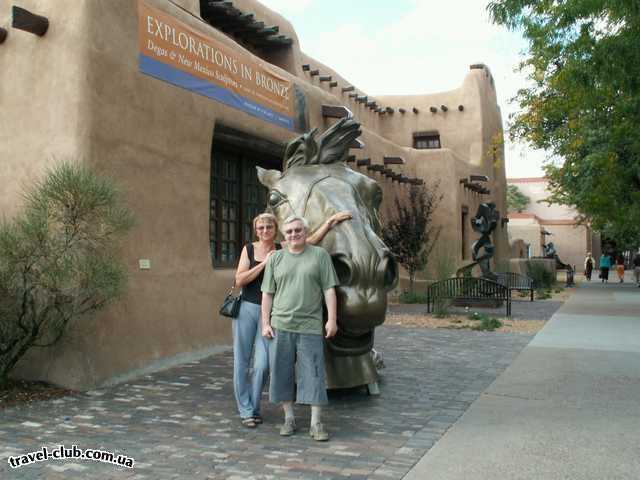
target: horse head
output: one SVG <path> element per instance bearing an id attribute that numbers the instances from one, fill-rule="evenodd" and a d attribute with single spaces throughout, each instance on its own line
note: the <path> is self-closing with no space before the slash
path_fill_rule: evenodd
<path id="1" fill-rule="evenodd" d="M 378 210 L 382 200 L 382 190 L 376 181 L 349 168 L 345 163 L 349 145 L 360 133 L 359 124 L 351 119 L 342 119 L 321 136 L 317 143 L 314 138 L 315 130 L 305 134 L 288 143 L 285 155 L 285 171 L 258 169 L 258 179 L 269 190 L 267 209 L 276 216 L 280 224 L 289 216 L 295 214 L 307 218 L 312 232 L 329 217 L 338 211 L 350 211 L 353 218 L 337 225 L 326 235 L 321 244 L 331 256 L 340 283 L 337 288 L 339 333 L 327 344 L 336 355 L 357 355 L 368 352 L 373 344 L 373 329 L 384 322 L 387 304 L 387 292 L 396 286 L 398 275 L 396 262 L 380 238 L 380 225 Z"/>

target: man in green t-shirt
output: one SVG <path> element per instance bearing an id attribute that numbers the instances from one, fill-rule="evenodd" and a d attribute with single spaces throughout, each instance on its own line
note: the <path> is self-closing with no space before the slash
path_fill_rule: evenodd
<path id="1" fill-rule="evenodd" d="M 293 408 L 294 397 L 298 404 L 311 404 L 311 419 L 310 434 L 315 440 L 326 441 L 329 437 L 321 421 L 321 406 L 328 403 L 325 381 L 323 332 L 326 338 L 332 338 L 337 332 L 336 310 L 337 306 L 335 287 L 339 283 L 330 257 L 324 249 L 306 244 L 308 225 L 304 217 L 292 216 L 285 220 L 282 229 L 286 240 L 285 248 L 275 252 L 269 257 L 264 273 L 262 288 L 262 335 L 273 340 L 270 346 L 270 398 L 273 403 L 282 403 L 285 419 L 279 433 L 284 436 L 292 435 L 296 429 Z M 328 318 L 323 330 L 322 298 L 326 302 Z M 298 368 L 298 379 L 295 378 L 296 363 Z"/>

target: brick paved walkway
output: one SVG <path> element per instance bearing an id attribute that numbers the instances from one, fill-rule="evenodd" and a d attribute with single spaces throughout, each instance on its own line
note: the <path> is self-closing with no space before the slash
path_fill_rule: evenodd
<path id="1" fill-rule="evenodd" d="M 333 392 L 324 420 L 332 437 L 328 444 L 311 441 L 303 427 L 294 437 L 282 438 L 277 434 L 281 413 L 266 401 L 263 410 L 266 423 L 255 430 L 248 430 L 239 425 L 232 394 L 232 358 L 229 352 L 145 377 L 113 388 L 6 410 L 0 413 L 0 479 L 168 479 L 179 478 L 212 479 L 400 479 L 428 450 L 505 368 L 531 339 L 531 335 L 442 330 L 411 329 L 400 327 L 382 327 L 377 330 L 376 346 L 383 354 L 386 367 L 382 372 L 380 397 L 368 397 L 362 389 Z M 135 458 L 135 469 L 130 469 L 89 461 L 48 461 L 16 469 L 9 468 L 7 457 L 58 445 L 105 450 Z M 309 420 L 309 408 L 297 408 L 298 426 L 307 427 Z"/>

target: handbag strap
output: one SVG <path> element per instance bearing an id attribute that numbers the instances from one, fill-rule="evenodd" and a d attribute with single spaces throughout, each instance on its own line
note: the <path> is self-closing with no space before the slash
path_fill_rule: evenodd
<path id="1" fill-rule="evenodd" d="M 236 283 L 234 278 L 234 281 L 230 289 L 227 294 L 227 295 L 231 295 L 233 292 L 236 286 Z"/>

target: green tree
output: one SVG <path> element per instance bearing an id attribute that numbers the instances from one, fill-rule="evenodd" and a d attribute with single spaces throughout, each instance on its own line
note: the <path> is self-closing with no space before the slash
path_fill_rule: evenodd
<path id="1" fill-rule="evenodd" d="M 426 268 L 429 255 L 433 249 L 439 236 L 441 228 L 433 224 L 433 216 L 437 207 L 442 199 L 437 182 L 428 188 L 423 185 L 411 185 L 407 200 L 402 202 L 397 196 L 395 202 L 395 210 L 391 213 L 391 217 L 385 224 L 383 230 L 383 239 L 397 260 L 409 272 L 410 292 L 414 294 L 415 279 L 417 272 Z"/>
<path id="2" fill-rule="evenodd" d="M 511 120 L 510 133 L 512 138 L 526 141 L 538 148 L 546 149 L 559 158 L 559 162 L 547 162 L 545 169 L 549 182 L 550 202 L 575 206 L 582 216 L 606 236 L 625 244 L 640 239 L 640 106 L 640 2 L 623 0 L 494 0 L 487 6 L 494 21 L 511 29 L 521 31 L 528 42 L 528 49 L 519 68 L 528 74 L 530 86 L 519 91 L 515 99 L 522 110 Z"/>
<path id="3" fill-rule="evenodd" d="M 9 373 L 28 350 L 34 347 L 46 347 L 55 344 L 64 334 L 70 321 L 100 309 L 123 292 L 126 284 L 126 269 L 118 257 L 118 241 L 133 225 L 133 216 L 124 206 L 120 195 L 111 180 L 97 176 L 86 166 L 70 163 L 61 163 L 25 194 L 25 210 L 11 220 L 3 220 L 0 224 L 0 387 L 7 383 Z"/>
<path id="4" fill-rule="evenodd" d="M 513 212 L 521 212 L 526 209 L 526 208 L 530 202 L 530 198 L 521 192 L 519 188 L 515 185 L 509 184 L 507 187 L 507 207 L 508 211 Z"/>

